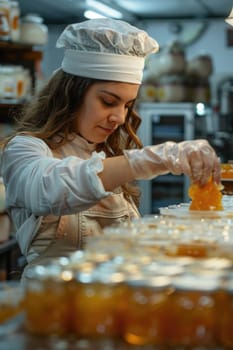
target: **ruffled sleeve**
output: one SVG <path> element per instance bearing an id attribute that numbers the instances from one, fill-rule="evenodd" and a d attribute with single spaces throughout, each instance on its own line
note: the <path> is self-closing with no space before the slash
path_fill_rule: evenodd
<path id="1" fill-rule="evenodd" d="M 54 215 L 64 215 L 76 213 L 87 209 L 95 204 L 100 200 L 111 194 L 105 190 L 101 181 L 98 175 L 103 169 L 103 160 L 106 157 L 104 152 L 93 152 L 89 159 L 82 159 L 76 156 L 69 156 L 62 159 L 55 158 L 47 145 L 41 140 L 37 138 L 28 136 L 15 136 L 9 143 L 2 155 L 2 161 L 1 168 L 3 179 L 6 189 L 6 204 L 7 208 L 23 208 L 37 216 L 53 214 Z"/>

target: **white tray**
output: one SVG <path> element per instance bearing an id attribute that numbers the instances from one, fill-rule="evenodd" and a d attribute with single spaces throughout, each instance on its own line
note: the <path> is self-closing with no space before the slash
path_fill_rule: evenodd
<path id="1" fill-rule="evenodd" d="M 214 211 L 208 210 L 204 211 L 194 210 L 189 210 L 189 204 L 181 204 L 181 205 L 165 207 L 163 208 L 159 208 L 160 214 L 163 215 L 176 217 L 189 218 L 232 218 L 233 220 L 233 208 L 225 209 L 221 211 Z"/>

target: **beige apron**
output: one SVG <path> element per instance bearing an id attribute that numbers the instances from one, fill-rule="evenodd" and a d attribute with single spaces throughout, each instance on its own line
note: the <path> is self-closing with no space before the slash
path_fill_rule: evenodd
<path id="1" fill-rule="evenodd" d="M 51 215 L 44 217 L 35 239 L 33 241 L 29 251 L 36 253 L 37 257 L 30 262 L 26 267 L 24 271 L 24 276 L 26 273 L 28 268 L 31 266 L 45 263 L 51 259 L 62 256 L 66 256 L 78 249 L 83 249 L 85 242 L 85 238 L 92 235 L 99 234 L 104 227 L 115 224 L 129 221 L 134 217 L 139 217 L 139 213 L 136 206 L 132 201 L 130 202 L 124 198 L 121 188 L 117 188 L 112 194 L 98 202 L 98 203 L 87 210 L 75 214 L 58 217 Z M 59 159 L 69 155 L 75 155 L 86 159 L 87 155 L 86 150 L 82 153 L 82 149 L 78 149 L 77 153 L 77 145 L 72 148 L 72 143 L 62 147 L 59 151 Z M 55 155 L 57 158 L 58 156 L 57 150 Z"/>

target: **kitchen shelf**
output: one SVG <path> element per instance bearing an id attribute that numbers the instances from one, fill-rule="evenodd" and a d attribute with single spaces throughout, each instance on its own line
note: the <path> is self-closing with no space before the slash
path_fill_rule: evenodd
<path id="1" fill-rule="evenodd" d="M 21 109 L 23 105 L 22 103 L 1 103 L 0 101 L 0 123 L 6 123 L 13 124 L 14 120 L 14 115 L 18 113 Z"/>
<path id="2" fill-rule="evenodd" d="M 16 43 L 0 41 L 0 50 L 1 54 L 0 58 L 1 62 L 5 62 L 8 63 L 12 62 L 14 63 L 18 61 L 34 62 L 37 60 L 41 60 L 42 58 L 42 52 L 37 50 L 34 50 L 32 45 L 29 45 L 20 43 Z"/>

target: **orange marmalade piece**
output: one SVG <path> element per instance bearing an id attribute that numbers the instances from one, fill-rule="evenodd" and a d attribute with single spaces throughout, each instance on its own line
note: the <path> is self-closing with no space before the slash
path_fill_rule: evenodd
<path id="1" fill-rule="evenodd" d="M 223 210 L 222 199 L 222 195 L 221 191 L 222 189 L 222 185 L 219 185 L 214 182 L 212 178 L 210 178 L 207 183 L 203 186 L 202 187 L 195 183 L 190 186 L 188 193 L 192 201 L 189 208 L 191 210 Z"/>

